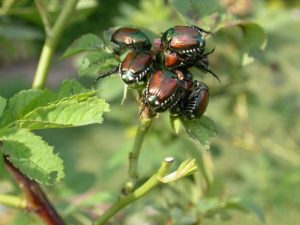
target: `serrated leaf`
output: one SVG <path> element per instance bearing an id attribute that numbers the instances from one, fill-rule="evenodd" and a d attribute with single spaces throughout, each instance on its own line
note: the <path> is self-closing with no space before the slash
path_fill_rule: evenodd
<path id="1" fill-rule="evenodd" d="M 11 98 L 9 99 L 8 104 L 4 112 L 3 111 L 3 116 L 0 122 L 0 126 L 4 126 L 10 123 L 16 119 L 20 113 L 33 99 L 42 94 L 46 91 L 44 90 L 39 90 L 32 89 L 28 90 L 24 90 L 16 94 Z"/>
<path id="2" fill-rule="evenodd" d="M 68 97 L 74 95 L 83 93 L 89 91 L 84 87 L 76 80 L 72 79 L 73 80 L 64 80 L 60 86 L 60 88 L 58 94 L 58 99 L 65 98 L 63 97 Z"/>
<path id="3" fill-rule="evenodd" d="M 80 76 L 89 74 L 90 75 L 95 75 L 101 73 L 99 72 L 103 73 L 108 71 L 114 67 L 118 66 L 119 62 L 114 54 L 107 53 L 98 51 L 100 52 L 94 52 L 87 55 L 83 57 L 82 61 L 78 69 L 78 73 Z"/>
<path id="4" fill-rule="evenodd" d="M 4 98 L 0 96 L 0 117 L 1 117 L 4 110 L 6 106 L 7 102 L 8 101 Z"/>
<path id="5" fill-rule="evenodd" d="M 204 145 L 208 145 L 209 143 L 209 138 L 214 137 L 216 134 L 216 127 L 214 123 L 211 119 L 206 116 L 204 116 L 199 119 L 193 120 L 187 120 L 181 119 L 182 124 L 184 127 L 188 135 L 197 143 Z"/>
<path id="6" fill-rule="evenodd" d="M 212 0 L 208 1 L 200 0 L 184 0 L 186 1 L 178 0 L 170 0 L 170 2 L 173 6 L 189 23 L 194 24 L 198 23 L 201 19 L 210 15 L 214 13 L 219 13 L 222 11 L 218 0 Z"/>
<path id="7" fill-rule="evenodd" d="M 61 128 L 67 127 L 80 126 L 86 125 L 94 123 L 101 123 L 103 120 L 101 115 L 109 110 L 109 106 L 103 99 L 99 99 L 96 95 L 97 93 L 95 90 L 90 92 L 76 95 L 65 98 L 42 107 L 38 107 L 28 114 L 21 118 L 14 123 L 19 127 L 31 129 Z"/>
<path id="8" fill-rule="evenodd" d="M 88 34 L 83 35 L 74 41 L 68 48 L 64 53 L 62 56 L 62 58 L 66 58 L 84 51 L 92 51 L 101 50 L 102 47 L 103 49 L 103 41 L 97 36 L 93 34 L 90 33 Z"/>
<path id="9" fill-rule="evenodd" d="M 35 180 L 40 183 L 46 184 L 50 184 L 59 182 L 64 176 L 63 166 L 63 162 L 57 155 L 53 153 L 53 147 L 48 145 L 42 138 L 36 135 L 25 129 L 9 128 L 5 128 L 0 130 L 0 138 L 3 143 L 2 152 L 8 156 L 10 161 L 26 175 L 30 178 Z"/>

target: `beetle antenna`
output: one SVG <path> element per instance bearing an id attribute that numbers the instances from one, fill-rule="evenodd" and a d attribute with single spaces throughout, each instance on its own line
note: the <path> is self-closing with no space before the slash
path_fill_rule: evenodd
<path id="1" fill-rule="evenodd" d="M 193 28 L 199 31 L 200 32 L 211 35 L 211 36 L 215 37 L 215 36 L 212 32 L 208 31 L 196 26 L 191 26 L 191 28 Z"/>
<path id="2" fill-rule="evenodd" d="M 98 80 L 108 76 L 117 72 L 119 68 L 119 66 L 116 67 L 109 71 L 105 73 L 99 75 L 95 80 L 96 83 Z"/>

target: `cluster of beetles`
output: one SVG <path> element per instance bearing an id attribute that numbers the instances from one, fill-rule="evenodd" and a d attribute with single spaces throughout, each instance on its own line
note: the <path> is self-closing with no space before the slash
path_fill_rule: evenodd
<path id="1" fill-rule="evenodd" d="M 206 46 L 205 35 L 213 35 L 212 33 L 196 26 L 175 26 L 163 32 L 160 38 L 155 40 L 153 45 L 147 36 L 141 31 L 137 29 L 124 27 L 116 30 L 111 37 L 111 42 L 115 45 L 114 53 L 118 55 L 124 50 L 129 50 L 126 56 L 119 65 L 108 72 L 98 76 L 97 80 L 112 74 L 118 72 L 123 82 L 132 87 L 144 87 L 143 96 L 143 105 L 155 113 L 163 112 L 169 110 L 172 116 L 181 116 L 189 120 L 201 117 L 205 111 L 209 100 L 209 90 L 206 84 L 200 81 L 193 79 L 193 75 L 187 70 L 193 66 L 204 72 L 208 72 L 219 80 L 218 76 L 214 72 L 209 69 L 208 56 L 215 50 L 206 51 Z"/>

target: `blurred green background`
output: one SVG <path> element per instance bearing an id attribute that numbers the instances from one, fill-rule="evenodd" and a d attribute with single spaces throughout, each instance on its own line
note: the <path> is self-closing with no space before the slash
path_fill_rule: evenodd
<path id="1" fill-rule="evenodd" d="M 252 40 L 243 39 L 234 26 L 216 30 L 215 51 L 210 57 L 211 67 L 219 76 L 222 82 L 218 83 L 210 75 L 201 75 L 195 70 L 195 78 L 203 80 L 210 87 L 211 95 L 210 102 L 206 113 L 216 124 L 219 133 L 211 142 L 209 150 L 202 146 L 196 146 L 182 134 L 178 136 L 173 133 L 169 121 L 168 115 L 163 114 L 153 124 L 143 146 L 140 162 L 140 172 L 142 179 L 150 175 L 158 166 L 165 156 L 174 156 L 178 163 L 200 152 L 203 166 L 199 182 L 189 179 L 158 189 L 123 211 L 111 224 L 213 224 L 249 225 L 260 224 L 281 225 L 298 224 L 300 219 L 300 87 L 300 7 L 299 1 L 271 0 L 220 0 L 228 13 L 244 21 L 250 20 L 260 25 L 266 35 L 263 45 L 264 49 L 256 49 L 248 59 L 241 55 L 240 49 L 244 46 L 250 45 Z M 55 149 L 65 162 L 66 179 L 59 185 L 45 188 L 57 207 L 70 224 L 90 224 L 90 219 L 99 214 L 118 194 L 127 176 L 127 155 L 133 143 L 138 116 L 138 111 L 134 98 L 134 93 L 130 92 L 123 106 L 120 105 L 123 92 L 123 84 L 117 76 L 99 81 L 100 95 L 111 104 L 111 113 L 105 115 L 104 124 L 70 129 L 56 129 L 39 132 Z M 158 35 L 168 28 L 185 22 L 169 1 L 157 0 L 122 1 L 118 0 L 105 1 L 81 0 L 80 11 L 66 30 L 59 44 L 58 52 L 50 69 L 48 87 L 56 89 L 61 81 L 68 78 L 79 79 L 86 87 L 92 87 L 93 77 L 78 77 L 76 69 L 81 56 L 65 60 L 59 58 L 64 50 L 71 44 L 73 40 L 86 33 L 93 33 L 101 36 L 103 31 L 114 26 L 129 26 L 145 28 Z M 8 98 L 20 90 L 30 88 L 38 58 L 44 39 L 42 23 L 32 1 L 28 0 L 18 1 L 3 1 L 0 16 L 0 95 Z M 15 224 L 39 224 L 37 220 L 26 213 L 0 206 L 0 225 Z M 13 183 L 9 181 L 7 174 L 1 174 L 0 193 L 18 192 Z M 61 6 L 60 0 L 48 0 L 48 6 L 54 19 Z M 239 199 L 250 213 L 243 213 L 244 208 L 232 204 L 232 208 L 222 203 Z M 209 187 L 203 188 L 204 181 L 209 182 Z M 196 214 L 198 223 L 193 220 Z"/>

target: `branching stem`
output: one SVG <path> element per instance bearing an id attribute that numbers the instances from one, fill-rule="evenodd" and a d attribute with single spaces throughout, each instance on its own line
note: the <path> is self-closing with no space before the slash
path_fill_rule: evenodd
<path id="1" fill-rule="evenodd" d="M 154 188 L 160 183 L 159 179 L 167 174 L 171 165 L 173 161 L 173 158 L 166 158 L 162 163 L 158 171 L 153 175 L 141 186 L 135 190 L 135 191 L 128 195 L 120 197 L 120 199 L 116 202 L 107 210 L 104 213 L 99 219 L 95 221 L 94 225 L 105 225 L 109 220 L 112 217 L 118 212 L 122 209 L 140 198 L 146 194 Z"/>
<path id="2" fill-rule="evenodd" d="M 67 0 L 65 5 L 62 8 L 62 10 L 59 15 L 50 33 L 46 35 L 46 39 L 44 44 L 42 50 L 39 61 L 34 78 L 33 84 L 32 87 L 38 89 L 44 88 L 48 73 L 50 64 L 52 60 L 53 56 L 54 53 L 61 35 L 67 24 L 67 23 L 71 16 L 75 8 L 78 1 L 79 0 Z"/>
<path id="3" fill-rule="evenodd" d="M 38 10 L 41 17 L 41 19 L 43 23 L 45 31 L 47 36 L 51 34 L 51 26 L 48 18 L 47 13 L 41 1 L 42 0 L 35 0 L 35 4 Z"/>

